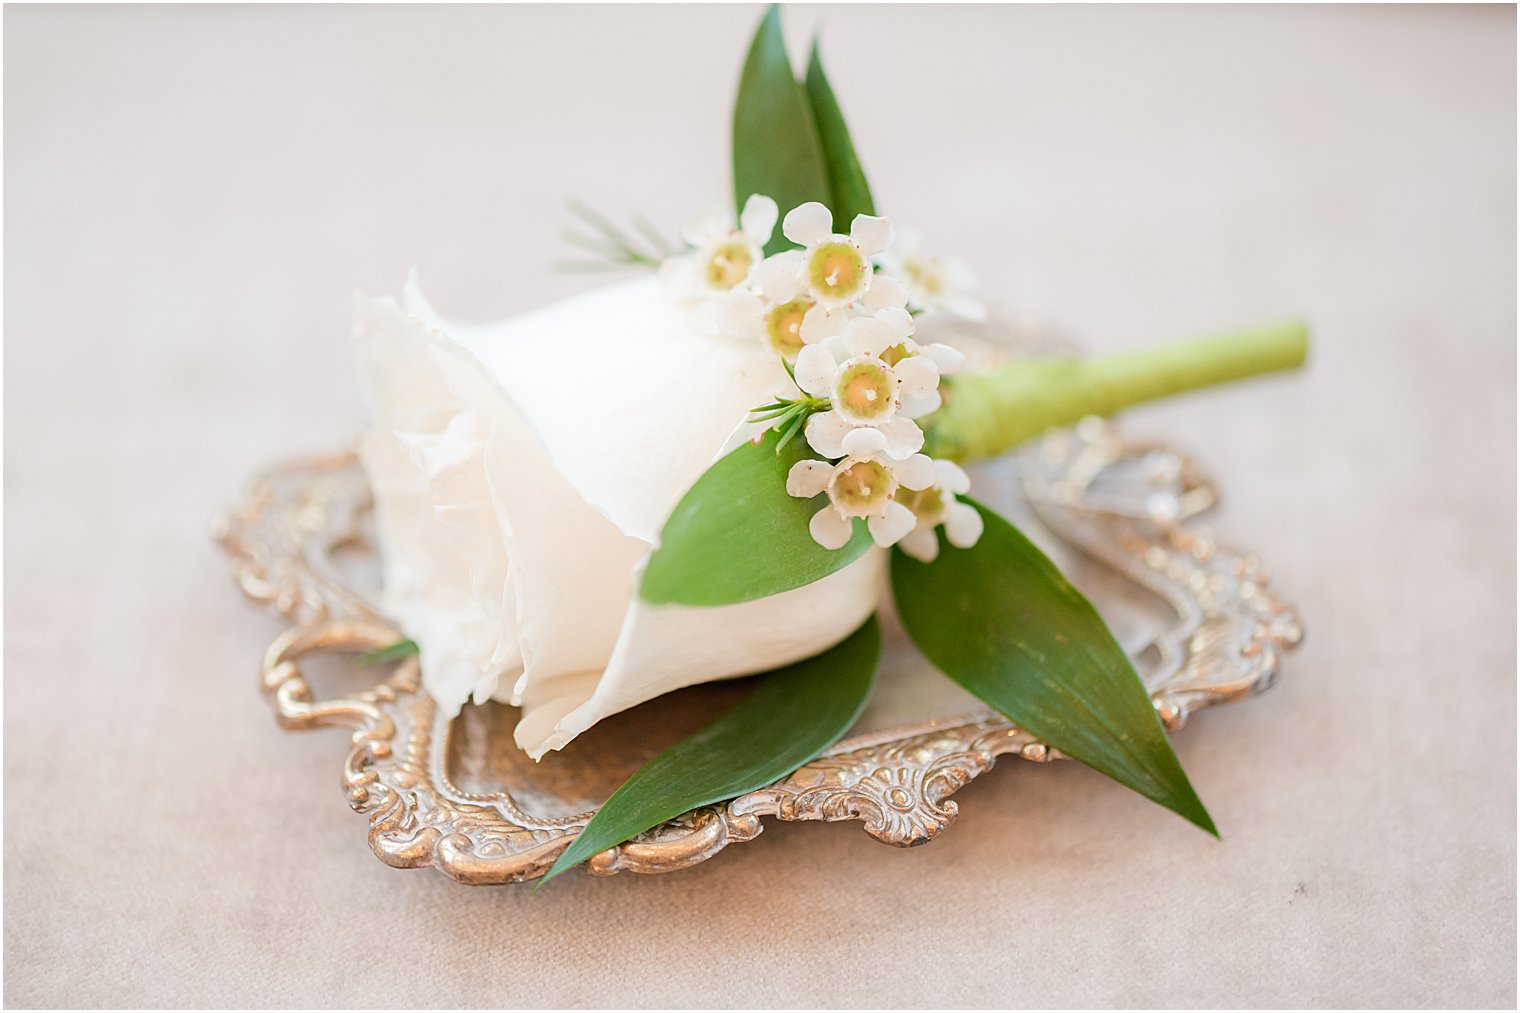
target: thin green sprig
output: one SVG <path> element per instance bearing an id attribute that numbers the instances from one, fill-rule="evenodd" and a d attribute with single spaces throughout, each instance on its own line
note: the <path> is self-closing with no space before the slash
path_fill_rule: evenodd
<path id="1" fill-rule="evenodd" d="M 592 255 L 593 259 L 560 261 L 556 266 L 562 270 L 585 271 L 601 271 L 634 268 L 654 269 L 666 259 L 683 251 L 686 246 L 669 241 L 641 215 L 631 220 L 636 236 L 618 227 L 594 209 L 572 199 L 566 205 L 569 211 L 580 220 L 578 225 L 562 233 L 562 240 Z"/>
<path id="2" fill-rule="evenodd" d="M 827 410 L 832 404 L 828 399 L 804 395 L 796 399 L 779 397 L 771 402 L 753 409 L 749 417 L 751 422 L 767 422 L 782 435 L 775 451 L 779 456 L 785 447 L 801 432 L 808 418 L 819 411 Z"/>

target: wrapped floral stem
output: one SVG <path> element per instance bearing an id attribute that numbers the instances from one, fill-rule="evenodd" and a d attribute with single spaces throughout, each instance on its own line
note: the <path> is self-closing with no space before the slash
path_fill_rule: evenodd
<path id="1" fill-rule="evenodd" d="M 1302 366 L 1307 352 L 1307 329 L 1302 323 L 1294 322 L 1089 359 L 1041 358 L 1013 361 L 994 371 L 959 375 L 944 393 L 944 403 L 928 431 L 928 448 L 933 455 L 966 462 L 995 457 L 1048 430 L 1073 424 L 1088 416 L 1111 416 L 1126 408 L 1195 390 Z"/>

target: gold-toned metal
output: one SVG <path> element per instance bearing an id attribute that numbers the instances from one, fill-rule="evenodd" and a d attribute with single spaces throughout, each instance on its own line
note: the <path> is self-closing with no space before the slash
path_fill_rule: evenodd
<path id="1" fill-rule="evenodd" d="M 364 529 L 371 496 L 362 471 L 350 455 L 277 467 L 257 482 L 243 504 L 218 521 L 218 538 L 234 558 L 238 583 L 250 598 L 271 607 L 292 624 L 264 654 L 260 679 L 281 726 L 292 730 L 334 726 L 352 729 L 342 780 L 351 807 L 369 818 L 371 848 L 388 865 L 405 868 L 435 866 L 464 884 L 500 884 L 540 877 L 618 783 L 660 749 L 693 729 L 738 691 L 731 683 L 696 687 L 614 717 L 537 766 L 524 759 L 509 740 L 514 711 L 497 705 L 469 709 L 451 723 L 422 691 L 415 658 L 396 665 L 374 686 L 328 699 L 316 698 L 309 679 L 324 657 L 374 650 L 401 639 L 346 561 L 375 563 Z M 1269 687 L 1281 656 L 1302 638 L 1298 618 L 1270 589 L 1255 559 L 1223 548 L 1195 518 L 1214 503 L 1214 491 L 1185 456 L 1163 445 L 1127 441 L 1106 424 L 1093 420 L 1038 441 L 1020 455 L 1016 491 L 1053 535 L 1168 605 L 1168 619 L 1133 656 L 1166 728 L 1174 732 L 1201 708 L 1236 701 Z M 858 820 L 876 840 L 902 847 L 934 840 L 957 816 L 952 794 L 1008 754 L 1040 762 L 1061 757 L 991 711 L 984 711 L 851 737 L 774 785 L 684 816 L 590 860 L 592 874 L 663 873 L 687 867 L 762 832 L 762 816 L 788 820 Z"/>

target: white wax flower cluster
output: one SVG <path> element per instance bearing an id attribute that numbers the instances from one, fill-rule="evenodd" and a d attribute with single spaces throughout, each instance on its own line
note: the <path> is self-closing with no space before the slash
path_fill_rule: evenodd
<path id="1" fill-rule="evenodd" d="M 921 454 L 925 435 L 915 420 L 940 407 L 939 380 L 962 369 L 964 357 L 948 344 L 917 344 L 908 286 L 883 268 L 895 235 L 890 219 L 858 214 L 846 235 L 834 232 L 831 212 L 819 202 L 804 203 L 785 215 L 782 233 L 801 248 L 760 259 L 778 216 L 776 204 L 758 194 L 747 201 L 736 230 L 708 220 L 684 233 L 693 250 L 667 261 L 661 274 L 686 294 L 709 300 L 709 328 L 727 336 L 757 339 L 785 361 L 798 391 L 816 401 L 804 430 L 807 443 L 823 460 L 798 461 L 787 477 L 787 492 L 802 499 L 827 494 L 828 502 L 811 518 L 810 531 L 817 543 L 833 551 L 850 541 L 853 518 L 863 518 L 876 545 L 900 545 L 915 558 L 931 561 L 939 551 L 934 529 L 943 524 L 950 544 L 968 548 L 981 536 L 982 520 L 974 508 L 955 499 L 969 490 L 969 479 L 957 465 Z M 973 315 L 980 309 L 956 291 L 938 259 L 897 260 L 910 266 L 918 304 L 944 296 L 961 311 Z"/>

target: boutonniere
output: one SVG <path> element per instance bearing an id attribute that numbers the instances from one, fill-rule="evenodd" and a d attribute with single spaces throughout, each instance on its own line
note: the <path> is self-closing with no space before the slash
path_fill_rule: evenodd
<path id="1" fill-rule="evenodd" d="M 412 283 L 401 300 L 363 301 L 356 334 L 374 418 L 360 451 L 372 484 L 384 567 L 384 606 L 411 638 L 385 654 L 419 653 L 424 686 L 445 711 L 493 699 L 522 708 L 515 743 L 534 758 L 565 745 L 607 716 L 692 683 L 756 674 L 749 697 L 636 772 L 596 814 L 545 878 L 684 812 L 765 786 L 815 757 L 849 729 L 870 695 L 880 650 L 879 609 L 888 595 L 909 637 L 934 667 L 1043 742 L 1214 833 L 1131 663 L 1093 607 L 1016 527 L 979 499 L 965 463 L 996 457 L 1044 431 L 1184 391 L 1302 364 L 1306 332 L 1295 323 L 1098 359 L 1041 358 L 983 361 L 956 342 L 957 323 L 985 314 L 967 269 L 926 249 L 878 205 L 815 46 L 800 79 L 792 70 L 774 7 L 763 19 L 743 66 L 733 118 L 733 210 L 692 221 L 672 243 L 641 222 L 632 235 L 585 211 L 595 235 L 582 240 L 609 261 L 656 270 L 492 327 L 456 327 L 435 314 Z"/>

